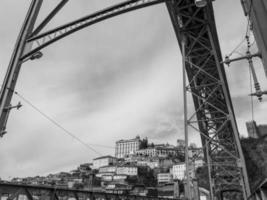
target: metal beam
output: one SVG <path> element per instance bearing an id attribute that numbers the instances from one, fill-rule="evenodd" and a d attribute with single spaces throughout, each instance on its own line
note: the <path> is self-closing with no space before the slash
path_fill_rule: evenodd
<path id="1" fill-rule="evenodd" d="M 31 4 L 23 25 L 17 40 L 8 68 L 3 84 L 1 89 L 0 98 L 0 135 L 5 132 L 6 124 L 9 112 L 9 110 L 4 109 L 10 106 L 13 93 L 18 77 L 20 70 L 22 62 L 21 63 L 21 58 L 23 54 L 30 50 L 31 47 L 26 41 L 28 37 L 31 33 L 43 1 L 44 0 L 32 0 Z"/>
<path id="2" fill-rule="evenodd" d="M 69 0 L 61 0 L 61 1 L 48 15 L 33 32 L 32 31 L 31 37 L 36 35 L 36 34 L 40 33 L 40 32 L 53 18 L 65 5 Z"/>
<path id="3" fill-rule="evenodd" d="M 67 36 L 87 27 L 105 20 L 125 13 L 139 9 L 158 4 L 171 0 L 128 0 L 128 1 L 118 4 L 102 10 L 86 16 L 55 28 L 38 35 L 28 38 L 27 42 L 32 44 L 34 46 L 32 50 L 23 55 L 21 59 L 25 59 L 35 53 L 46 47 L 51 44 Z"/>

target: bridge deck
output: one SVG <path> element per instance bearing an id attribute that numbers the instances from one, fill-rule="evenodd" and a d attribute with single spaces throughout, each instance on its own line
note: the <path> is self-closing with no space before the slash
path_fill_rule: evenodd
<path id="1" fill-rule="evenodd" d="M 8 200 L 18 199 L 19 196 L 26 196 L 28 200 L 66 200 L 70 199 L 81 200 L 120 200 L 149 200 L 180 200 L 178 199 L 168 198 L 164 198 L 151 196 L 147 196 L 133 195 L 125 193 L 119 194 L 121 193 L 111 193 L 91 190 L 87 190 L 71 189 L 62 187 L 58 187 L 39 185 L 14 184 L 14 183 L 0 183 L 0 200 L 4 197 L 8 197 Z"/>

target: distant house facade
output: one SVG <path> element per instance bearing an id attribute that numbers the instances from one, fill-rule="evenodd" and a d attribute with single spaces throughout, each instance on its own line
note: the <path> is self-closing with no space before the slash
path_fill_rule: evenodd
<path id="1" fill-rule="evenodd" d="M 158 174 L 157 175 L 157 180 L 158 184 L 172 183 L 171 182 L 173 181 L 173 177 L 171 173 L 160 173 Z"/>
<path id="2" fill-rule="evenodd" d="M 173 179 L 176 179 L 183 180 L 185 176 L 185 172 L 186 168 L 185 163 L 179 163 L 175 165 L 173 165 L 172 169 Z"/>
<path id="3" fill-rule="evenodd" d="M 116 164 L 117 159 L 115 157 L 111 156 L 103 156 L 101 157 L 100 157 L 93 159 L 93 169 L 99 169 L 101 167 L 112 165 Z"/>
<path id="4" fill-rule="evenodd" d="M 116 173 L 118 175 L 122 175 L 133 176 L 137 176 L 138 174 L 138 168 L 135 166 L 119 166 L 118 168 L 117 166 Z"/>
<path id="5" fill-rule="evenodd" d="M 136 151 L 136 154 L 141 156 L 154 157 L 163 157 L 172 156 L 176 156 L 180 153 L 180 149 L 172 146 L 157 146 L 153 147 L 149 147 L 145 149 L 141 149 Z"/>

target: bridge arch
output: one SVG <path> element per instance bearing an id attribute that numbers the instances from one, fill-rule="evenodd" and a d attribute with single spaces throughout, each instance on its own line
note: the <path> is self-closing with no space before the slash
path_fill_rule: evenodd
<path id="1" fill-rule="evenodd" d="M 42 30 L 37 27 L 37 28 L 33 33 L 27 40 L 27 44 L 28 44 L 34 47 L 30 51 L 25 53 L 21 58 L 23 60 L 29 57 L 44 48 L 59 40 L 64 38 L 78 31 L 108 19 L 122 14 L 140 9 L 169 1 L 171 0 L 128 0 L 128 1 L 112 6 L 83 17 L 50 30 L 43 33 L 37 34 Z"/>

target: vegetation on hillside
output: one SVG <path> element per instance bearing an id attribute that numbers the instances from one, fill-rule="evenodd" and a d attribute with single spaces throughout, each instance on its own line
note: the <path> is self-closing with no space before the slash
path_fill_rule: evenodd
<path id="1" fill-rule="evenodd" d="M 258 184 L 264 179 L 267 178 L 267 142 L 262 138 L 258 139 L 250 138 L 243 138 L 242 140 L 241 138 L 241 143 L 244 154 L 250 185 L 252 192 Z"/>

